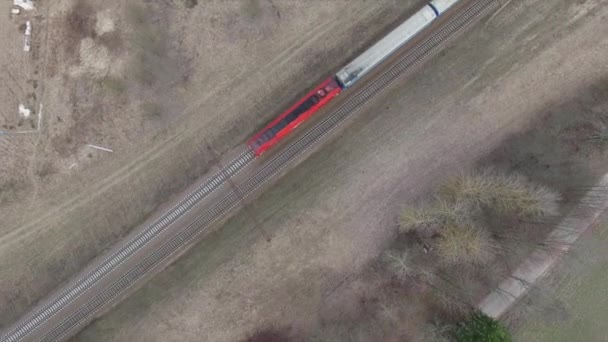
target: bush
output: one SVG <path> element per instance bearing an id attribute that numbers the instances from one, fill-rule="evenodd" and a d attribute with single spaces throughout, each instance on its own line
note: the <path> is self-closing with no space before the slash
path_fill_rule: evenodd
<path id="1" fill-rule="evenodd" d="M 486 170 L 475 174 L 456 177 L 445 183 L 440 190 L 442 197 L 452 202 L 464 201 L 476 206 L 493 210 L 504 215 L 514 215 L 518 217 L 530 217 L 534 218 L 558 214 L 558 203 L 561 198 L 558 194 L 545 187 L 530 182 L 522 176 L 516 175 L 507 175 L 490 170 Z"/>
<path id="2" fill-rule="evenodd" d="M 242 342 L 289 342 L 293 340 L 290 338 L 289 329 L 277 329 L 272 327 L 268 327 L 257 331 L 250 336 L 243 340 Z"/>
<path id="3" fill-rule="evenodd" d="M 110 76 L 106 76 L 101 80 L 102 86 L 106 89 L 107 89 L 114 95 L 123 95 L 127 91 L 128 87 L 126 83 L 123 79 L 116 77 Z"/>
<path id="4" fill-rule="evenodd" d="M 488 316 L 480 312 L 473 313 L 468 320 L 458 325 L 454 332 L 455 340 L 459 342 L 507 342 L 511 341 L 510 333 L 499 322 Z"/>
<path id="5" fill-rule="evenodd" d="M 402 232 L 407 232 L 415 230 L 422 231 L 426 231 L 432 234 L 438 232 L 447 225 L 454 224 L 467 220 L 471 213 L 470 208 L 465 202 L 453 202 L 444 200 L 439 198 L 435 204 L 427 208 L 406 208 L 402 213 L 400 219 L 400 227 Z"/>
<path id="6" fill-rule="evenodd" d="M 444 264 L 474 264 L 478 265 L 486 263 L 494 257 L 497 248 L 495 243 L 488 231 L 474 226 L 471 224 L 455 225 L 447 227 L 443 230 L 436 246 L 439 257 Z"/>
<path id="7" fill-rule="evenodd" d="M 421 328 L 420 337 L 420 342 L 450 342 L 449 333 L 449 326 L 431 323 Z"/>
<path id="8" fill-rule="evenodd" d="M 386 340 L 386 335 L 379 323 L 374 320 L 367 320 L 363 321 L 343 321 L 335 322 L 321 327 L 306 341 L 315 342 L 351 342 L 382 341 Z"/>

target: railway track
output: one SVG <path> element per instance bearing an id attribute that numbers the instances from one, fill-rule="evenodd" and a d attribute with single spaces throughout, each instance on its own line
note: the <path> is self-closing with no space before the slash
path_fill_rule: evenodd
<path id="1" fill-rule="evenodd" d="M 205 182 L 191 192 L 138 234 L 133 237 L 119 249 L 110 255 L 92 270 L 80 278 L 66 290 L 62 292 L 46 305 L 40 309 L 25 322 L 21 324 L 0 339 L 1 342 L 19 341 L 23 331 L 32 331 L 42 324 L 44 320 L 56 313 L 63 307 L 76 299 L 89 288 L 109 273 L 130 256 L 142 248 L 150 241 L 205 198 L 211 194 L 223 184 L 227 178 L 233 176 L 255 159 L 255 155 L 247 148 L 231 161 L 221 170 L 217 172 Z"/>
<path id="2" fill-rule="evenodd" d="M 498 4 L 498 0 L 478 0 L 464 9 L 400 59 L 377 78 L 349 97 L 348 101 L 295 141 L 290 144 L 263 166 L 251 177 L 238 186 L 238 192 L 244 197 L 249 196 L 268 180 L 287 166 L 303 153 L 341 124 L 345 120 L 406 72 L 419 63 L 478 18 L 488 12 Z M 106 259 L 98 266 L 57 296 L 50 302 L 13 328 L 0 339 L 3 342 L 15 342 L 24 340 L 51 317 L 77 298 L 131 255 L 139 250 L 172 223 L 220 186 L 229 178 L 255 159 L 252 153 L 245 151 L 226 166 L 223 171 L 218 172 L 167 212 Z M 60 322 L 43 335 L 40 341 L 57 341 L 65 338 L 76 328 L 86 323 L 100 310 L 126 291 L 151 269 L 161 263 L 199 235 L 208 227 L 241 202 L 235 190 L 231 191 L 180 232 L 173 236 L 145 258 L 141 262 Z"/>

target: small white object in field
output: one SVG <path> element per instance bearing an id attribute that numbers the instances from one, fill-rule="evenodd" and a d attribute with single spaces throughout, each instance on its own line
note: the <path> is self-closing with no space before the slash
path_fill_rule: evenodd
<path id="1" fill-rule="evenodd" d="M 19 7 L 27 11 L 36 9 L 35 8 L 34 3 L 32 0 L 14 0 L 14 5 Z"/>
<path id="2" fill-rule="evenodd" d="M 24 41 L 24 50 L 25 52 L 29 52 L 31 49 L 31 36 L 32 28 L 31 21 L 29 20 L 27 21 L 26 22 L 25 36 Z"/>
<path id="3" fill-rule="evenodd" d="M 39 103 L 39 109 L 37 115 L 38 113 L 38 121 L 36 130 L 39 131 L 40 131 L 41 127 L 43 108 L 43 104 L 41 103 Z"/>
<path id="4" fill-rule="evenodd" d="M 107 152 L 114 152 L 114 151 L 108 148 L 106 148 L 99 146 L 90 144 L 86 145 L 88 146 L 95 149 Z"/>
<path id="5" fill-rule="evenodd" d="M 20 8 L 16 7 L 13 7 L 11 10 L 11 14 L 16 15 L 20 14 L 21 12 Z"/>
<path id="6" fill-rule="evenodd" d="M 31 114 L 31 110 L 27 108 L 22 104 L 19 104 L 19 114 L 26 118 L 30 116 Z"/>
<path id="7" fill-rule="evenodd" d="M 30 36 L 25 36 L 24 43 L 24 50 L 25 52 L 29 52 L 31 49 L 31 41 Z"/>
<path id="8" fill-rule="evenodd" d="M 103 35 L 103 34 L 111 32 L 115 30 L 115 23 L 113 15 L 113 12 L 109 10 L 104 10 L 106 11 L 101 11 L 97 12 L 96 19 L 96 26 L 95 30 L 98 35 Z"/>

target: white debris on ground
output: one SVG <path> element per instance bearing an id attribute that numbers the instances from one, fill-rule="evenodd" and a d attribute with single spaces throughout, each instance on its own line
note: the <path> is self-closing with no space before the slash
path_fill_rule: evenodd
<path id="1" fill-rule="evenodd" d="M 34 10 L 35 8 L 33 0 L 14 0 L 14 6 L 17 6 L 27 11 Z"/>
<path id="2" fill-rule="evenodd" d="M 103 147 L 95 145 L 90 144 L 86 145 L 91 148 L 107 152 L 114 152 L 114 151 L 108 148 Z"/>
<path id="3" fill-rule="evenodd" d="M 96 21 L 96 26 L 95 30 L 97 34 L 101 36 L 102 35 L 114 31 L 115 27 L 115 23 L 114 21 L 113 14 L 110 10 L 101 11 L 97 12 Z"/>
<path id="4" fill-rule="evenodd" d="M 19 114 L 26 118 L 28 118 L 31 114 L 31 110 L 26 107 L 22 104 L 19 104 Z"/>
<path id="5" fill-rule="evenodd" d="M 17 15 L 21 13 L 21 9 L 17 7 L 15 7 L 11 9 L 11 14 L 13 15 Z"/>
<path id="6" fill-rule="evenodd" d="M 31 21 L 27 19 L 26 24 L 25 34 L 24 43 L 24 51 L 29 52 L 31 49 L 31 36 L 32 28 Z"/>

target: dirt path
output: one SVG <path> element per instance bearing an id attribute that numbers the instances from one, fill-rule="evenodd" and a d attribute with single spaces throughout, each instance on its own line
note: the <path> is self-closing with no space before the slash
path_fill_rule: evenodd
<path id="1" fill-rule="evenodd" d="M 579 6 L 566 1 L 554 2 L 528 0 L 509 4 L 488 23 L 477 28 L 414 75 L 405 79 L 368 107 L 340 138 L 302 164 L 251 206 L 264 226 L 275 236 L 270 246 L 254 232 L 246 216 L 239 215 L 216 234 L 198 245 L 183 258 L 106 316 L 81 333 L 77 340 L 149 340 L 226 341 L 235 340 L 263 324 L 295 325 L 295 329 L 315 327 L 320 311 L 339 283 L 374 257 L 394 230 L 394 211 L 417 197 L 443 178 L 468 165 L 522 128 L 547 106 L 571 97 L 608 73 L 605 61 L 608 47 L 602 36 L 594 33 L 606 30 L 606 9 L 591 0 Z"/>

